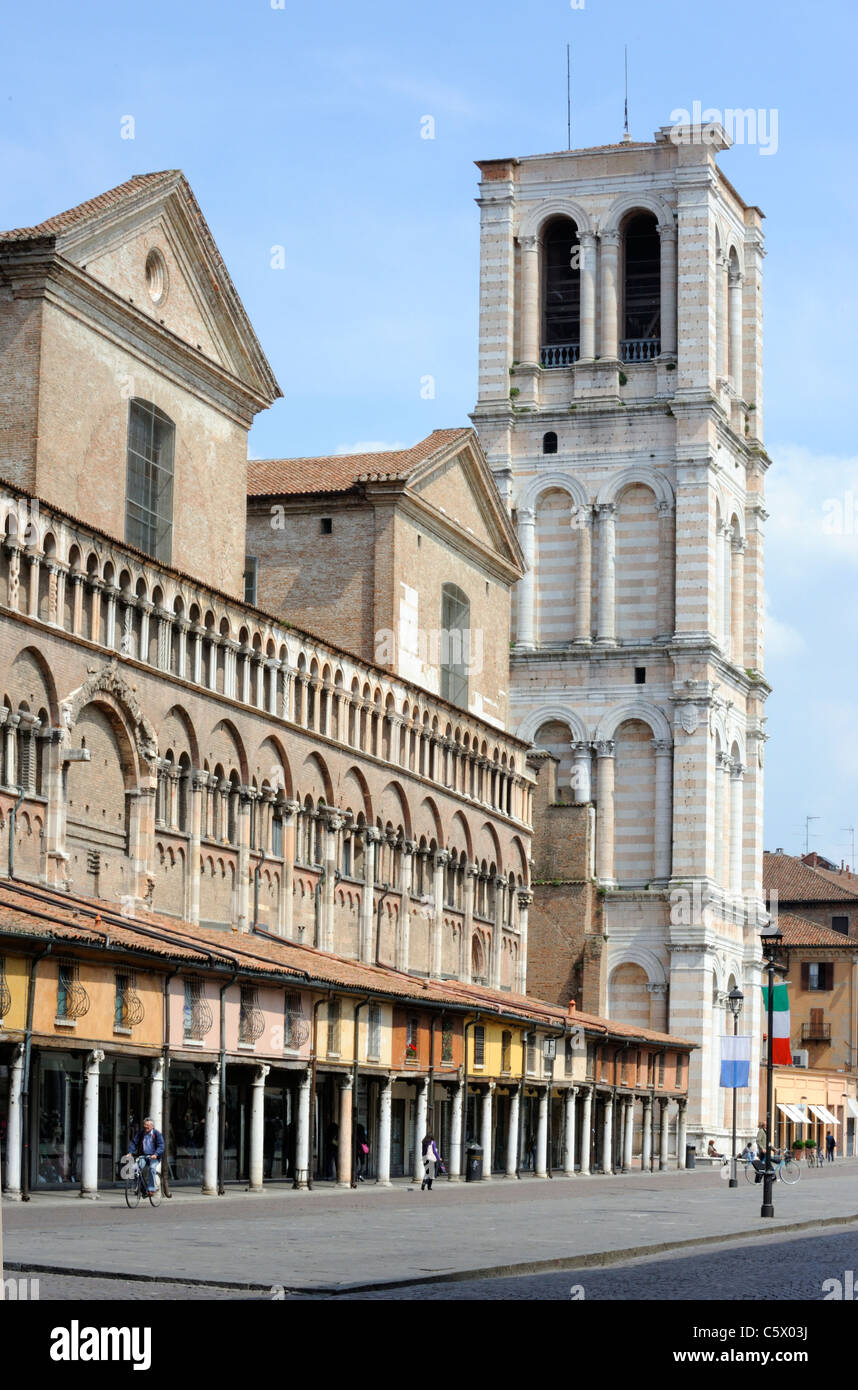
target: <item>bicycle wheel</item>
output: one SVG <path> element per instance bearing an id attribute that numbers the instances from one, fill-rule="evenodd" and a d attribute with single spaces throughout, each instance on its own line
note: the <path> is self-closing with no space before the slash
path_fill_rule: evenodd
<path id="1" fill-rule="evenodd" d="M 748 1183 L 754 1184 L 757 1176 L 755 1168 L 751 1162 L 745 1162 L 744 1166 L 745 1170 L 745 1178 Z"/>
<path id="2" fill-rule="evenodd" d="M 126 1182 L 125 1187 L 125 1197 L 126 1203 L 129 1208 L 135 1208 L 139 1205 L 141 1197 L 140 1190 L 140 1186 L 137 1174 L 136 1173 L 134 1179 Z"/>
<path id="3" fill-rule="evenodd" d="M 150 1203 L 153 1207 L 157 1207 L 161 1204 L 162 1195 L 160 1183 L 160 1179 L 156 1179 L 156 1183 L 154 1191 L 148 1193 Z"/>
<path id="4" fill-rule="evenodd" d="M 779 1167 L 779 1176 L 782 1181 L 790 1185 L 797 1183 L 801 1176 L 801 1167 L 794 1159 L 787 1159 Z"/>

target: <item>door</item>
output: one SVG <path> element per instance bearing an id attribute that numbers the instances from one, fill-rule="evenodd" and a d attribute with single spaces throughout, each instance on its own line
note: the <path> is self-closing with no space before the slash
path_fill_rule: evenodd
<path id="1" fill-rule="evenodd" d="M 391 1111 L 391 1176 L 404 1176 L 406 1128 L 406 1103 L 404 1099 L 393 1099 Z"/>

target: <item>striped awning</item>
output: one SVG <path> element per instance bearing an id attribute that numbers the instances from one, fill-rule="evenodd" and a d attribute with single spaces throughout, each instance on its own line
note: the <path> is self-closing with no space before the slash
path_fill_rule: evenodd
<path id="1" fill-rule="evenodd" d="M 825 1106 L 817 1105 L 810 1105 L 809 1110 L 826 1125 L 839 1125 L 839 1121 Z"/>
<path id="2" fill-rule="evenodd" d="M 846 1097 L 846 1102 L 848 1109 L 852 1116 L 858 1117 L 858 1102 L 850 1097 Z"/>
<path id="3" fill-rule="evenodd" d="M 778 1109 L 782 1111 L 791 1122 L 800 1125 L 805 1125 L 810 1122 L 806 1116 L 797 1105 L 786 1104 L 778 1103 Z"/>

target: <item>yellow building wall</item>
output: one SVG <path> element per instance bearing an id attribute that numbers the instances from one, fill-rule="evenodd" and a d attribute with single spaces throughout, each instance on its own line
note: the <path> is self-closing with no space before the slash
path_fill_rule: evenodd
<path id="1" fill-rule="evenodd" d="M 467 1041 L 468 1072 L 472 1076 L 498 1076 L 505 1075 L 520 1076 L 523 1062 L 522 1030 L 512 1025 L 495 1024 L 490 1022 L 480 1022 L 485 1029 L 484 1065 L 478 1068 L 475 1063 L 474 1042 L 474 1026 L 468 1028 Z M 510 1060 L 509 1068 L 502 1072 L 502 1035 L 505 1031 L 511 1033 Z"/>
<path id="2" fill-rule="evenodd" d="M 82 960 L 78 962 L 79 968 L 78 981 L 89 997 L 89 1009 L 73 1023 L 56 1024 L 59 959 L 48 956 L 39 966 L 36 978 L 34 1017 L 34 1033 L 71 1039 L 78 1038 L 120 1045 L 162 1046 L 162 984 L 160 975 L 136 970 L 135 993 L 143 1005 L 144 1018 L 127 1033 L 114 1031 L 116 975 L 122 968 L 120 962 L 109 968 Z"/>
<path id="3" fill-rule="evenodd" d="M 5 980 L 11 996 L 11 1008 L 0 1023 L 0 1039 L 4 1031 L 23 1030 L 26 1026 L 27 1004 L 27 993 L 30 962 L 28 958 L 11 956 L 0 951 L 0 959 L 5 959 Z"/>

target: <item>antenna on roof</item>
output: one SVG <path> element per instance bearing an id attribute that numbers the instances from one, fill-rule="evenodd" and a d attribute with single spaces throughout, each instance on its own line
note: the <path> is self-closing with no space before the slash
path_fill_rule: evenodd
<path id="1" fill-rule="evenodd" d="M 807 815 L 805 819 L 805 854 L 809 854 L 809 843 L 810 833 L 809 828 L 810 822 L 821 818 L 817 815 Z"/>
<path id="2" fill-rule="evenodd" d="M 567 43 L 567 149 L 571 149 L 571 44 Z"/>
<path id="3" fill-rule="evenodd" d="M 624 50 L 625 86 L 624 117 L 624 128 L 623 141 L 628 143 L 631 139 L 629 128 L 628 97 L 628 49 L 626 44 Z"/>
<path id="4" fill-rule="evenodd" d="M 851 847 L 852 851 L 850 863 L 850 868 L 854 873 L 855 867 L 855 831 L 854 827 L 845 827 L 841 830 L 851 836 Z"/>

